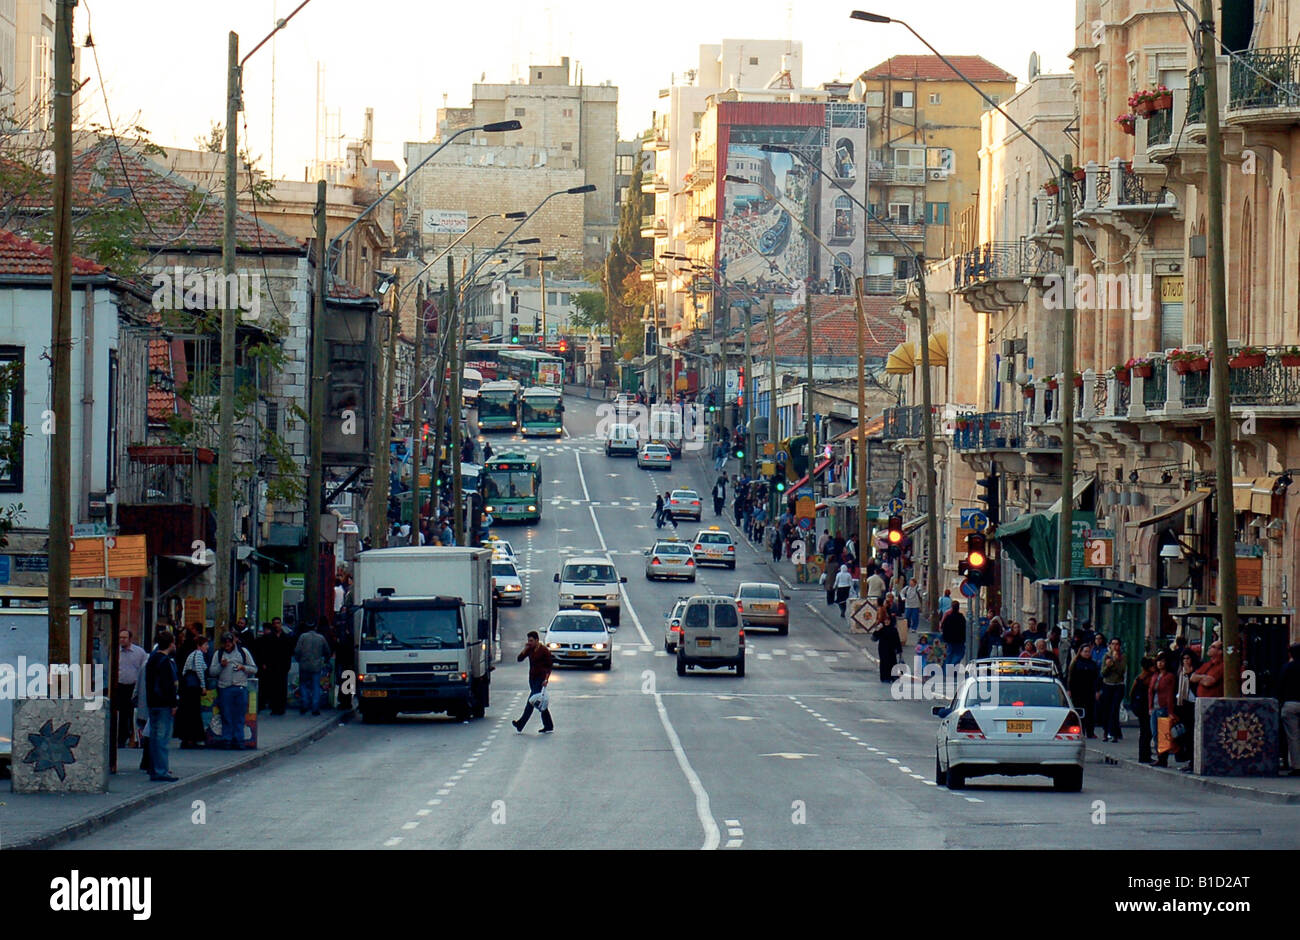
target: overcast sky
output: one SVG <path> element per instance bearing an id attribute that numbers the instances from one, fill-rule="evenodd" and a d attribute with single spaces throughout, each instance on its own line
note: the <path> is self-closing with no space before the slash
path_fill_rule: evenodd
<path id="1" fill-rule="evenodd" d="M 321 131 L 323 157 L 340 149 L 332 139 L 360 135 L 365 107 L 375 109 L 375 156 L 401 161 L 403 141 L 430 138 L 439 106 L 468 106 L 474 81 L 508 82 L 533 63 L 556 62 L 562 54 L 581 67 L 586 84 L 611 82 L 620 88 L 620 135 L 626 139 L 645 130 L 658 103 L 657 91 L 698 61 L 697 46 L 726 38 L 795 39 L 803 41 L 805 85 L 853 76 L 893 54 L 926 52 L 902 26 L 850 22 L 854 2 L 885 15 L 901 15 L 944 54 L 980 54 L 1024 81 L 1031 51 L 1039 53 L 1044 71 L 1068 71 L 1075 7 L 1073 0 L 848 0 L 651 0 L 642 3 L 600 0 L 504 0 L 448 3 L 437 0 L 313 0 L 245 66 L 245 114 L 250 151 L 277 176 L 300 179 L 316 152 L 318 63 L 329 122 Z M 137 118 L 159 144 L 188 147 L 215 122 L 224 122 L 227 32 L 240 33 L 242 57 L 300 0 L 227 0 L 220 4 L 183 0 L 83 0 L 74 12 L 77 43 L 81 45 L 89 22 L 103 77 L 102 87 L 89 49 L 81 49 L 82 120 L 105 123 L 104 93 L 117 125 Z M 272 150 L 272 58 L 274 62 L 274 146 Z"/>

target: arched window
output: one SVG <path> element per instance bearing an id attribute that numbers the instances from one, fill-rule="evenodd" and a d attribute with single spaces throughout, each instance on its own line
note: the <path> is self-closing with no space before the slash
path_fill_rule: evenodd
<path id="1" fill-rule="evenodd" d="M 846 252 L 841 252 L 836 255 L 837 262 L 834 266 L 834 280 L 836 293 L 852 293 L 851 256 Z"/>
<path id="2" fill-rule="evenodd" d="M 840 179 L 856 179 L 856 164 L 854 154 L 854 145 L 851 139 L 841 137 L 837 140 L 835 148 L 834 163 L 835 176 Z"/>

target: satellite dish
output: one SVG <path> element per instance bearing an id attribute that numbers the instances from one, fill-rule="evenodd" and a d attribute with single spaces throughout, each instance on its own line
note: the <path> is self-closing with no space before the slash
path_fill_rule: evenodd
<path id="1" fill-rule="evenodd" d="M 1037 52 L 1031 52 L 1028 67 L 1028 80 L 1032 82 L 1040 73 L 1040 59 Z"/>

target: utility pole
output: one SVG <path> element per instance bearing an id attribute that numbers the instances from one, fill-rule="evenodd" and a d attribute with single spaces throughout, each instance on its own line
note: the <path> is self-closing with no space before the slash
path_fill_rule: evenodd
<path id="1" fill-rule="evenodd" d="M 312 310 L 309 391 L 310 425 L 309 430 L 310 446 L 308 487 L 306 511 L 307 545 L 307 561 L 305 575 L 304 620 L 310 625 L 318 622 L 320 603 L 320 555 L 323 474 L 322 453 L 324 414 L 324 388 L 327 371 L 324 359 L 324 343 L 323 330 L 327 283 L 327 243 L 326 180 L 318 180 L 315 212 L 315 236 L 317 252 L 315 296 Z"/>
<path id="2" fill-rule="evenodd" d="M 379 432 L 376 436 L 373 452 L 370 522 L 370 537 L 373 548 L 385 547 L 388 528 L 387 523 L 392 425 L 400 310 L 396 302 L 398 282 L 394 279 L 394 308 L 387 316 L 388 324 L 387 357 L 384 384 L 379 397 Z"/>
<path id="3" fill-rule="evenodd" d="M 448 456 L 449 471 L 451 475 L 454 534 L 457 546 L 468 545 L 464 528 L 463 495 L 459 469 L 459 457 L 461 444 L 460 427 L 461 371 L 459 364 L 459 305 L 456 299 L 453 262 L 448 258 L 448 291 L 449 305 L 447 333 L 448 350 L 444 358 L 448 362 L 450 370 L 450 395 L 444 395 L 451 421 L 451 439 Z"/>
<path id="4" fill-rule="evenodd" d="M 424 289 L 423 284 L 416 284 L 416 309 L 413 394 L 409 406 L 413 431 L 411 456 L 412 462 L 411 504 L 412 508 L 412 526 L 409 544 L 419 546 L 421 506 L 420 497 L 421 492 L 420 475 L 424 457 L 422 452 L 424 417 L 423 355 L 425 342 Z M 434 467 L 431 479 L 436 475 L 438 460 L 435 454 Z"/>
<path id="5" fill-rule="evenodd" d="M 777 440 L 776 399 L 777 388 L 776 345 L 774 318 L 774 300 L 769 296 L 766 311 L 766 319 L 769 344 L 769 390 L 768 440 L 775 444 Z"/>
<path id="6" fill-rule="evenodd" d="M 546 306 L 545 271 L 545 260 L 539 260 L 539 282 L 540 304 L 540 333 L 538 337 L 539 349 L 545 352 L 546 346 L 547 311 Z"/>
<path id="7" fill-rule="evenodd" d="M 937 470 L 935 464 L 929 343 L 930 324 L 924 270 L 924 258 L 918 253 L 915 257 L 918 268 L 918 313 L 919 317 L 922 377 L 922 424 L 925 477 L 927 540 L 927 613 L 931 631 L 938 631 L 938 605 L 940 572 L 937 491 Z"/>
<path id="8" fill-rule="evenodd" d="M 855 297 L 857 312 L 856 332 L 857 348 L 857 408 L 858 414 L 857 453 L 854 463 L 857 494 L 857 507 L 858 525 L 856 553 L 858 558 L 863 558 L 869 542 L 867 479 L 866 462 L 867 442 L 865 428 L 867 422 L 865 399 L 865 340 L 864 336 L 865 312 L 863 293 L 863 280 L 860 276 L 855 282 Z"/>
<path id="9" fill-rule="evenodd" d="M 806 287 L 804 297 L 806 324 L 806 391 L 804 404 L 805 410 L 805 432 L 807 436 L 807 475 L 808 485 L 812 488 L 816 457 L 814 453 L 815 439 L 813 413 L 813 311 L 811 282 Z M 811 272 L 807 280 L 812 281 Z"/>
<path id="10" fill-rule="evenodd" d="M 1241 659 L 1234 523 L 1230 399 L 1228 368 L 1227 312 L 1223 222 L 1222 148 L 1216 63 L 1218 40 L 1215 32 L 1213 7 L 1210 0 L 1201 0 L 1201 69 L 1205 83 L 1205 106 L 1208 161 L 1207 257 L 1209 265 L 1212 335 L 1212 389 L 1215 417 L 1216 505 L 1218 572 L 1216 598 L 1220 610 L 1221 634 L 1224 658 L 1224 698 L 1236 698 L 1241 696 Z"/>
<path id="11" fill-rule="evenodd" d="M 54 423 L 51 438 L 51 470 L 48 542 L 48 664 L 71 664 L 70 634 L 71 474 L 72 239 L 71 200 L 72 160 L 72 11 L 74 0 L 58 0 L 56 9 L 54 130 L 55 140 L 54 242 L 52 256 L 52 285 L 51 356 Z M 82 652 L 82 659 L 89 662 L 89 651 Z"/>
<path id="12" fill-rule="evenodd" d="M 745 305 L 744 354 L 744 383 L 742 390 L 745 404 L 744 413 L 746 433 L 745 438 L 745 454 L 739 465 L 742 470 L 753 463 L 753 425 L 754 403 L 753 389 L 756 384 L 752 372 L 751 340 L 752 324 L 752 308 Z"/>
<path id="13" fill-rule="evenodd" d="M 1072 621 L 1072 592 L 1069 580 L 1073 573 L 1073 539 L 1072 522 L 1074 479 L 1074 418 L 1075 304 L 1073 294 L 1074 244 L 1072 158 L 1067 152 L 1061 161 L 1062 171 L 1058 195 L 1062 215 L 1063 247 L 1062 264 L 1066 275 L 1062 330 L 1062 378 L 1059 384 L 1062 430 L 1062 479 L 1061 510 L 1058 518 L 1057 577 L 1060 581 L 1057 621 Z"/>
<path id="14" fill-rule="evenodd" d="M 217 495 L 216 594 L 214 608 L 214 622 L 218 632 L 227 629 L 230 622 L 234 515 L 233 484 L 233 459 L 234 439 L 233 422 L 234 400 L 235 313 L 228 290 L 221 313 L 218 468 Z M 236 254 L 237 127 L 240 99 L 239 36 L 233 30 L 228 37 L 228 68 L 225 142 L 224 213 L 222 249 L 223 272 L 228 278 L 235 273 Z M 324 246 L 317 264 L 324 266 Z"/>

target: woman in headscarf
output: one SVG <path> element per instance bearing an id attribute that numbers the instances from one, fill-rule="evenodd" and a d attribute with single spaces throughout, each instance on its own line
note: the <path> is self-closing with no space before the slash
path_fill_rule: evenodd
<path id="1" fill-rule="evenodd" d="M 839 571 L 836 575 L 833 584 L 835 591 L 835 601 L 840 608 L 841 618 L 845 617 L 846 606 L 853 583 L 852 576 L 847 565 L 841 564 Z"/>
<path id="2" fill-rule="evenodd" d="M 902 642 L 897 626 L 898 617 L 890 603 L 885 603 L 878 606 L 872 637 L 878 645 L 880 668 L 880 682 L 890 682 L 894 679 L 893 671 L 902 654 Z M 888 594 L 886 601 L 890 600 L 893 596 Z"/>

